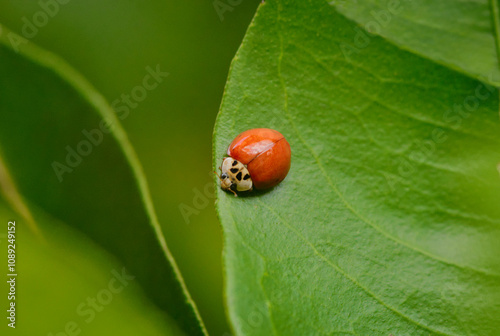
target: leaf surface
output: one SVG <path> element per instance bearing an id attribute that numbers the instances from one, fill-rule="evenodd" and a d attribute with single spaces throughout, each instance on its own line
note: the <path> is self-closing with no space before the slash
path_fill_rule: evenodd
<path id="1" fill-rule="evenodd" d="M 382 36 L 399 47 L 432 60 L 445 66 L 496 86 L 500 86 L 499 48 L 500 18 L 498 0 L 479 0 L 469 1 L 445 0 L 439 1 L 425 0 L 421 1 L 405 0 L 356 0 L 352 1 L 334 0 L 329 3 L 346 16 L 355 21 L 371 33 Z M 357 41 L 357 47 L 363 47 L 365 42 L 361 36 Z"/>
<path id="2" fill-rule="evenodd" d="M 405 51 L 380 37 L 371 37 L 367 47 L 352 51 L 349 47 L 357 36 L 357 25 L 323 1 L 284 1 L 267 1 L 261 5 L 233 62 L 214 133 L 214 166 L 218 167 L 229 143 L 239 133 L 250 128 L 269 127 L 284 133 L 292 148 L 292 165 L 288 177 L 274 189 L 236 198 L 220 189 L 217 195 L 217 208 L 224 231 L 227 302 L 230 318 L 237 335 L 494 335 L 500 330 L 500 245 L 500 178 L 497 166 L 500 161 L 500 131 L 497 90 L 418 54 Z"/>

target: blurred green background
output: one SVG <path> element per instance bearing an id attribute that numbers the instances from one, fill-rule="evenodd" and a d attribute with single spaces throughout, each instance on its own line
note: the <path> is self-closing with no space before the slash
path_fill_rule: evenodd
<path id="1" fill-rule="evenodd" d="M 169 77 L 148 95 L 122 122 L 145 170 L 158 216 L 165 233 L 167 241 L 211 335 L 221 335 L 230 331 L 223 308 L 221 252 L 222 248 L 221 230 L 214 210 L 214 197 L 196 198 L 198 191 L 202 194 L 209 191 L 212 183 L 211 150 L 212 129 L 221 99 L 229 66 L 256 9 L 258 1 L 222 1 L 232 9 L 219 14 L 211 1 L 186 1 L 156 0 L 148 1 L 126 0 L 122 1 L 96 0 L 78 1 L 74 0 L 60 6 L 59 11 L 46 25 L 38 30 L 32 41 L 62 57 L 78 70 L 111 102 L 130 92 L 136 85 L 141 85 L 147 66 L 154 68 L 159 64 L 162 70 L 170 73 Z M 50 1 L 34 1 L 0 0 L 0 22 L 21 35 L 24 24 L 23 16 L 32 21 L 32 15 L 41 10 L 40 4 Z M 196 210 L 186 219 L 181 213 L 181 204 Z"/>

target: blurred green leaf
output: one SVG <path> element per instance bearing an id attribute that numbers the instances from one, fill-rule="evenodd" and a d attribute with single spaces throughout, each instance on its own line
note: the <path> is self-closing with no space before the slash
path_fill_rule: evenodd
<path id="1" fill-rule="evenodd" d="M 275 189 L 237 198 L 218 189 L 217 206 L 224 231 L 227 302 L 230 318 L 237 335 L 497 335 L 500 328 L 500 245 L 500 180 L 497 166 L 500 161 L 500 134 L 498 93 L 496 89 L 420 56 L 396 47 L 380 37 L 367 36 L 369 42 L 363 48 L 351 49 L 359 33 L 356 25 L 323 1 L 270 0 L 261 5 L 233 62 L 214 133 L 214 165 L 218 167 L 231 140 L 239 133 L 249 128 L 268 127 L 281 131 L 292 145 L 292 166 L 288 177 Z"/>
<path id="2" fill-rule="evenodd" d="M 355 21 L 372 33 L 382 36 L 399 47 L 436 62 L 445 66 L 496 86 L 500 86 L 499 47 L 500 19 L 498 11 L 498 0 L 487 0 L 467 1 L 445 0 L 438 1 L 426 0 L 421 1 L 405 0 L 362 0 L 358 1 L 334 0 L 329 3 L 346 16 Z M 363 44 L 362 38 L 357 42 Z"/>
<path id="3" fill-rule="evenodd" d="M 156 213 L 168 246 L 178 265 L 184 280 L 210 334 L 221 336 L 229 330 L 223 305 L 222 270 L 222 234 L 212 199 L 199 214 L 191 216 L 188 226 L 179 210 L 180 203 L 193 206 L 194 188 L 200 190 L 209 183 L 212 188 L 211 138 L 214 123 L 227 77 L 229 65 L 255 12 L 258 1 L 231 2 L 232 11 L 225 12 L 222 23 L 212 1 L 197 0 L 196 3 L 171 0 L 138 0 L 116 1 L 87 0 L 70 2 L 60 6 L 60 10 L 47 25 L 38 27 L 38 34 L 30 40 L 63 58 L 88 79 L 97 90 L 110 102 L 120 98 L 121 94 L 127 94 L 143 80 L 146 66 L 158 64 L 171 75 L 153 91 L 125 118 L 120 114 L 119 119 L 138 156 L 147 178 Z M 20 35 L 27 26 L 24 17 L 32 23 L 42 8 L 40 4 L 54 1 L 22 1 L 0 0 L 0 21 Z M 191 167 L 188 179 L 177 178 L 185 173 L 187 164 Z"/>
<path id="4" fill-rule="evenodd" d="M 182 330 L 190 335 L 203 335 L 204 328 L 166 244 L 155 215 L 145 178 L 135 154 L 111 108 L 97 91 L 80 75 L 62 60 L 26 41 L 19 44 L 11 43 L 20 37 L 2 28 L 0 40 L 0 150 L 6 166 L 22 196 L 28 202 L 42 209 L 49 215 L 81 231 L 118 258 L 136 278 L 151 300 L 174 319 Z M 20 53 L 15 53 L 13 45 L 20 46 Z M 108 132 L 107 124 L 113 132 Z M 158 71 L 152 67 L 151 72 Z"/>
<path id="5" fill-rule="evenodd" d="M 7 326 L 8 321 L 1 324 L 0 329 L 1 335 L 70 335 L 74 334 L 91 335 L 185 335 L 170 317 L 146 299 L 139 285 L 126 269 L 82 234 L 32 206 L 37 222 L 44 234 L 46 241 L 40 239 L 28 230 L 25 220 L 12 210 L 0 198 L 0 218 L 2 218 L 2 235 L 0 239 L 1 250 L 6 252 L 8 241 L 4 233 L 10 220 L 16 220 L 16 301 L 16 329 Z M 10 290 L 6 281 L 2 281 L 0 287 L 1 292 L 7 294 Z"/>

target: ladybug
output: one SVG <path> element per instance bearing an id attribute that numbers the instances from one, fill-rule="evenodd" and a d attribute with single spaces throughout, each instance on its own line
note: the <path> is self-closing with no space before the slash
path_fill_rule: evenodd
<path id="1" fill-rule="evenodd" d="M 232 192 L 236 197 L 238 192 L 252 191 L 254 188 L 260 190 L 272 188 L 281 182 L 287 175 L 290 168 L 291 160 L 291 151 L 289 143 L 281 133 L 275 130 L 266 128 L 257 128 L 248 130 L 238 135 L 229 146 L 227 152 L 228 157 L 223 158 L 221 168 L 221 174 L 219 178 L 221 182 L 221 189 Z"/>

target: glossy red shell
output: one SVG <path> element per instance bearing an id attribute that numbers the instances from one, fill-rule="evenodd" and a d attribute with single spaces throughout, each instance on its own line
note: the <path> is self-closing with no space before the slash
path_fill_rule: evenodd
<path id="1" fill-rule="evenodd" d="M 230 156 L 246 165 L 252 178 L 253 184 L 256 189 L 268 189 L 278 184 L 287 176 L 291 163 L 291 152 L 290 145 L 281 133 L 275 130 L 264 128 L 257 128 L 248 130 L 238 135 L 232 142 L 228 148 L 227 153 Z"/>

